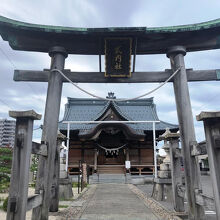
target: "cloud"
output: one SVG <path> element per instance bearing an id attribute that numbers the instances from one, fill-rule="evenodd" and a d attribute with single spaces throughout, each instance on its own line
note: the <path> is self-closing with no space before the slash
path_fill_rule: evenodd
<path id="1" fill-rule="evenodd" d="M 168 26 L 188 24 L 198 23 L 206 21 L 215 19 L 219 17 L 219 12 L 218 8 L 220 7 L 220 2 L 217 0 L 212 1 L 211 6 L 209 1 L 199 0 L 192 1 L 188 0 L 180 1 L 172 0 L 156 1 L 152 1 L 140 0 L 136 2 L 138 2 L 139 8 L 133 13 L 131 21 L 132 21 L 132 26 L 145 26 L 149 27 Z"/>

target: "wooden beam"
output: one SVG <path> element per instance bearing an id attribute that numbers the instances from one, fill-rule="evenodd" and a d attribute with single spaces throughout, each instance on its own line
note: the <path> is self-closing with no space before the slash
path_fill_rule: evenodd
<path id="1" fill-rule="evenodd" d="M 147 83 L 156 83 L 163 82 L 168 79 L 168 77 L 172 74 L 171 70 L 160 71 L 142 72 L 138 72 L 132 73 L 132 77 L 128 78 L 110 78 L 104 77 L 104 72 L 72 72 L 69 70 L 64 70 L 64 72 L 68 78 L 70 78 L 73 82 L 80 83 Z M 22 81 L 43 82 L 48 82 L 49 70 L 40 71 L 24 70 L 14 70 L 14 81 Z M 220 69 L 212 70 L 200 70 L 186 69 L 187 78 L 188 82 L 201 81 L 216 81 L 220 80 Z M 67 82 L 67 80 L 63 78 L 63 82 Z"/>
<path id="2" fill-rule="evenodd" d="M 43 198 L 42 194 L 38 194 L 28 197 L 26 211 L 28 211 L 41 205 L 42 204 L 42 200 Z"/>
<path id="3" fill-rule="evenodd" d="M 32 142 L 32 154 L 42 155 L 43 156 L 47 156 L 47 145 L 45 144 L 40 144 L 36 142 Z"/>

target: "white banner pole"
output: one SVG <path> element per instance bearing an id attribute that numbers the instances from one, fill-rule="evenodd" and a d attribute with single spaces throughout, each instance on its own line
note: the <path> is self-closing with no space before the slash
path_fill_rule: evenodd
<path id="1" fill-rule="evenodd" d="M 157 158 L 156 145 L 156 141 L 155 126 L 155 122 L 153 122 L 153 139 L 154 153 L 154 175 L 156 179 L 157 177 Z"/>
<path id="2" fill-rule="evenodd" d="M 68 160 L 69 156 L 68 158 L 69 153 L 69 149 L 70 135 L 70 123 L 68 123 L 67 126 L 67 142 L 66 157 L 66 170 L 68 173 Z"/>

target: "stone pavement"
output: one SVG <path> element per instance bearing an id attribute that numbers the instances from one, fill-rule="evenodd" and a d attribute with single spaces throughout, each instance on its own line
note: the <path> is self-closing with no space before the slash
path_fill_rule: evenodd
<path id="1" fill-rule="evenodd" d="M 99 184 L 96 188 L 95 192 L 88 201 L 81 215 L 81 220 L 158 220 L 158 218 L 153 214 L 149 208 L 147 208 L 143 201 L 137 197 L 137 195 L 130 190 L 127 184 Z"/>

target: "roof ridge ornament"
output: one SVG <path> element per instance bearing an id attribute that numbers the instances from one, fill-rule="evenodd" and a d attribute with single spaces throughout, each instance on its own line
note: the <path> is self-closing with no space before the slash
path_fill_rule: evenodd
<path id="1" fill-rule="evenodd" d="M 114 96 L 114 92 L 108 92 L 108 96 L 105 97 L 108 99 L 116 99 L 116 96 Z"/>

